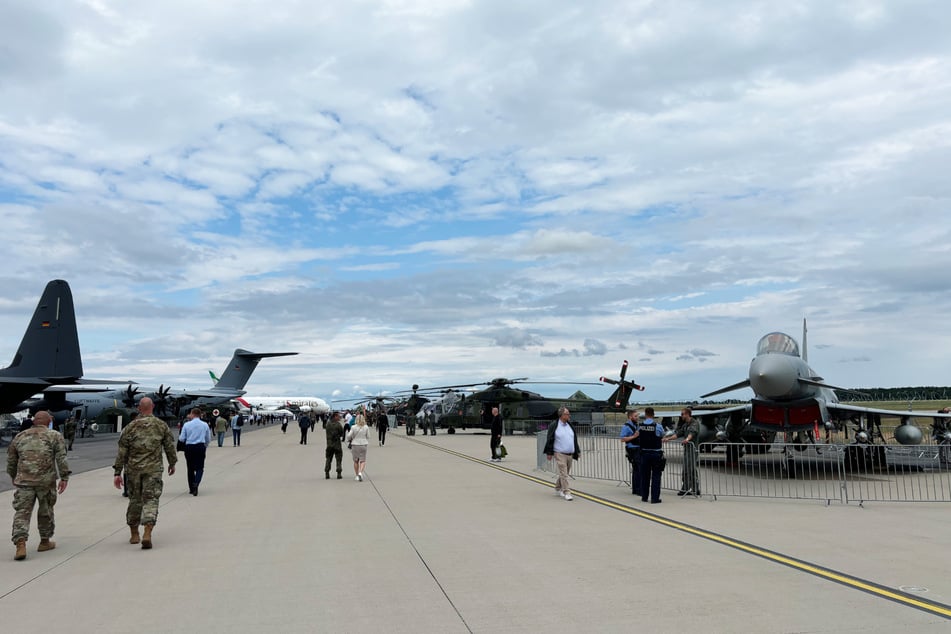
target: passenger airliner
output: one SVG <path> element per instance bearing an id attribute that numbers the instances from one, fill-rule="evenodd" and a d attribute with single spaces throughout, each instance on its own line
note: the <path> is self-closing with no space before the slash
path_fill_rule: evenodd
<path id="1" fill-rule="evenodd" d="M 234 399 L 246 408 L 252 408 L 256 411 L 266 412 L 281 409 L 298 409 L 302 412 L 321 414 L 329 414 L 332 410 L 325 400 L 311 396 L 290 396 L 286 397 L 270 396 L 245 396 Z"/>

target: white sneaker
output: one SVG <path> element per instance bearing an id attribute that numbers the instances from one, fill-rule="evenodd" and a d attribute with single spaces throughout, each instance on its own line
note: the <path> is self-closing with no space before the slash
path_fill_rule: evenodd
<path id="1" fill-rule="evenodd" d="M 359 475 L 360 481 L 363 481 L 364 475 L 364 474 L 362 471 Z"/>
<path id="2" fill-rule="evenodd" d="M 355 481 L 361 481 L 361 479 L 359 475 L 355 476 Z"/>
<path id="3" fill-rule="evenodd" d="M 556 489 L 555 492 L 555 496 L 557 496 L 564 497 L 565 495 L 563 491 Z"/>
<path id="4" fill-rule="evenodd" d="M 564 495 L 564 499 L 567 501 L 571 501 L 573 498 L 573 496 L 569 493 L 565 493 Z"/>

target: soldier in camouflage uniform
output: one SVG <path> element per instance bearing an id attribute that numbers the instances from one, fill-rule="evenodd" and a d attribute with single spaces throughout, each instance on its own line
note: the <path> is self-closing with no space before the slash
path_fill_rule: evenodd
<path id="1" fill-rule="evenodd" d="M 682 486 L 677 496 L 693 495 L 700 496 L 700 487 L 698 463 L 699 459 L 699 422 L 692 415 L 692 409 L 688 407 L 683 409 L 674 435 L 663 438 L 666 443 L 678 438 L 683 438 L 682 443 L 684 452 L 682 478 Z"/>
<path id="2" fill-rule="evenodd" d="M 75 419 L 71 416 L 65 421 L 63 434 L 66 442 L 67 451 L 72 451 L 76 433 L 77 424 Z"/>
<path id="3" fill-rule="evenodd" d="M 57 494 L 65 491 L 70 473 L 67 462 L 65 442 L 61 434 L 47 428 L 52 418 L 48 412 L 42 411 L 36 414 L 31 428 L 16 435 L 8 449 L 7 472 L 11 477 L 16 488 L 13 500 L 14 514 L 12 533 L 12 540 L 16 547 L 15 560 L 25 560 L 30 520 L 35 502 L 38 506 L 37 522 L 41 540 L 38 553 L 56 548 L 51 538 L 55 528 L 53 508 L 57 499 Z"/>
<path id="4" fill-rule="evenodd" d="M 150 397 L 143 397 L 138 404 L 139 416 L 123 429 L 118 442 L 118 452 L 114 465 L 114 483 L 117 489 L 121 489 L 123 484 L 122 474 L 125 469 L 129 500 L 126 517 L 130 530 L 130 544 L 140 544 L 139 523 L 145 528 L 140 542 L 143 549 L 152 549 L 152 531 L 157 519 L 159 501 L 163 488 L 162 473 L 163 469 L 162 450 L 168 459 L 168 474 L 173 476 L 177 460 L 176 443 L 167 423 L 152 415 L 154 404 Z"/>
<path id="5" fill-rule="evenodd" d="M 340 414 L 336 411 L 332 417 L 330 422 L 326 424 L 326 438 L 327 444 L 325 452 L 325 479 L 329 479 L 332 460 L 336 458 L 336 465 L 337 479 L 342 479 L 342 449 L 341 442 L 344 436 L 344 432 L 343 427 L 340 422 Z"/>

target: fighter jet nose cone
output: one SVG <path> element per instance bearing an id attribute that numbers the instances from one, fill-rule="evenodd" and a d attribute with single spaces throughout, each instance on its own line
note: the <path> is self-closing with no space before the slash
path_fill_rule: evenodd
<path id="1" fill-rule="evenodd" d="M 754 358 L 750 368 L 750 384 L 756 394 L 770 398 L 781 398 L 789 395 L 794 392 L 797 386 L 797 374 L 795 369 L 788 363 L 786 358 L 780 355 L 765 354 Z"/>

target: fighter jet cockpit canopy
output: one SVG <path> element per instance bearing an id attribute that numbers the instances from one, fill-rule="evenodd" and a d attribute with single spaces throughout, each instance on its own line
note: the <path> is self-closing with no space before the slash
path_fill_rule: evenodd
<path id="1" fill-rule="evenodd" d="M 790 336 L 780 332 L 772 332 L 762 337 L 757 346 L 757 356 L 769 353 L 776 353 L 794 356 L 800 356 L 799 346 L 795 340 Z"/>

